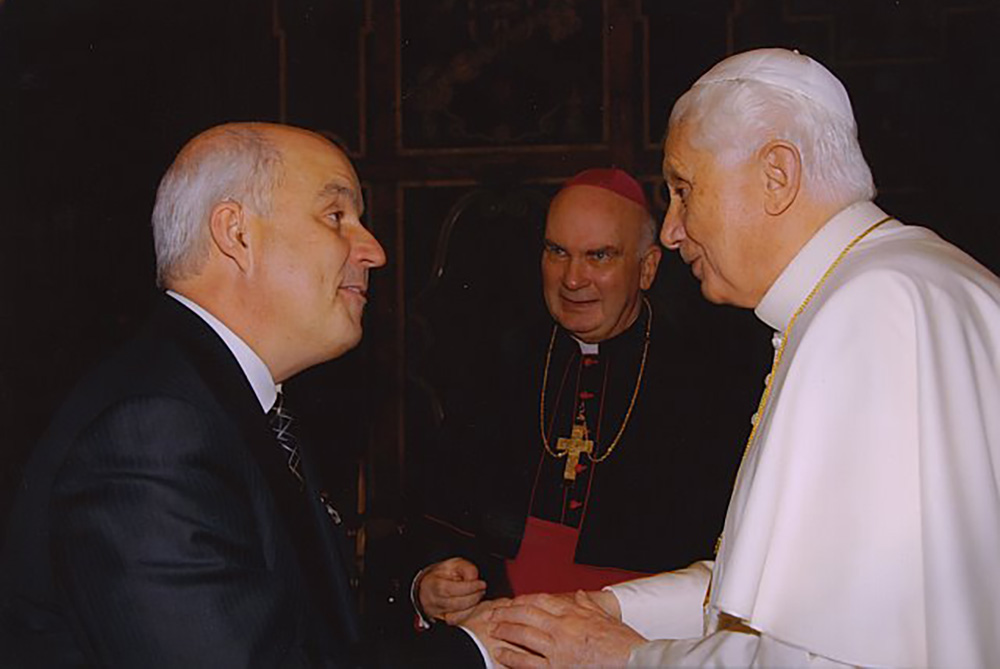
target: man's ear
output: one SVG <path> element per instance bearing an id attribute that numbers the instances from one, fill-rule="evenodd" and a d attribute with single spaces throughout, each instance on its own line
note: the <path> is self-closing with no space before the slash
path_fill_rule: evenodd
<path id="1" fill-rule="evenodd" d="M 785 212 L 796 199 L 801 185 L 802 167 L 801 156 L 796 146 L 788 142 L 780 140 L 772 140 L 763 146 L 759 153 L 763 170 L 763 178 L 765 190 L 765 211 L 771 215 L 779 215 Z"/>
<path id="2" fill-rule="evenodd" d="M 213 244 L 220 254 L 234 262 L 242 272 L 246 272 L 250 269 L 252 260 L 249 235 L 249 224 L 247 213 L 239 202 L 227 199 L 215 205 L 211 211 L 209 224 L 210 232 Z"/>
<path id="3" fill-rule="evenodd" d="M 644 252 L 640 262 L 640 288 L 647 291 L 651 286 L 655 278 L 662 255 L 662 249 L 659 245 L 654 243 Z"/>

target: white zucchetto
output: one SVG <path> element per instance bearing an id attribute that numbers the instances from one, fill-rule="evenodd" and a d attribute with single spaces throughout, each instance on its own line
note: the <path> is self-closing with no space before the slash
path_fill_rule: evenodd
<path id="1" fill-rule="evenodd" d="M 794 92 L 814 101 L 835 115 L 855 125 L 854 117 L 848 93 L 842 83 L 825 67 L 815 60 L 798 52 L 780 48 L 763 48 L 736 54 L 718 63 L 696 81 L 692 87 L 730 81 L 755 81 Z"/>

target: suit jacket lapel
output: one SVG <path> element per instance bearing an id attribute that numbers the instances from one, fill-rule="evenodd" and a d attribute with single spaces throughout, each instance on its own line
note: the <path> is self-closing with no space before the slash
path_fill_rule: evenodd
<path id="1" fill-rule="evenodd" d="M 249 382 L 232 353 L 218 335 L 198 316 L 169 296 L 163 296 L 151 323 L 152 327 L 171 336 L 189 355 L 223 409 L 237 422 L 252 456 L 256 461 L 272 494 L 279 517 L 285 522 L 307 580 L 320 589 L 314 600 L 319 609 L 330 613 L 333 630 L 341 634 L 345 642 L 352 644 L 360 640 L 360 625 L 347 571 L 353 563 L 346 549 L 346 540 L 340 527 L 334 525 L 320 501 L 316 485 L 317 477 L 304 447 L 300 453 L 307 486 L 305 492 L 288 469 L 286 458 L 277 443 L 266 417 Z"/>
<path id="2" fill-rule="evenodd" d="M 287 473 L 287 466 L 282 453 L 275 443 L 272 431 L 250 384 L 232 353 L 218 335 L 198 316 L 172 298 L 163 295 L 160 307 L 154 316 L 153 327 L 162 329 L 182 347 L 194 363 L 204 381 L 224 410 L 238 426 L 252 455 L 260 466 L 263 475 L 274 495 L 282 516 L 287 517 L 280 501 L 293 496 L 286 493 L 297 493 L 298 484 Z"/>

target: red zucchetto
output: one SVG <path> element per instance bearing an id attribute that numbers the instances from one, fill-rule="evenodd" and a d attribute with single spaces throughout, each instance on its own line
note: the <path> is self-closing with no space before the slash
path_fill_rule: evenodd
<path id="1" fill-rule="evenodd" d="M 630 174 L 618 168 L 592 168 L 583 171 L 574 176 L 563 185 L 561 191 L 574 186 L 585 185 L 606 189 L 638 204 L 648 211 L 649 207 L 647 199 L 641 186 Z"/>

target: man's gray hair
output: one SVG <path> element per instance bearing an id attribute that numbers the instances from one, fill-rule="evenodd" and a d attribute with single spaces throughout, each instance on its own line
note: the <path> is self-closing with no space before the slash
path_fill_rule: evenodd
<path id="1" fill-rule="evenodd" d="M 757 81 L 734 80 L 695 86 L 678 99 L 671 113 L 668 130 L 683 122 L 691 122 L 698 130 L 689 138 L 694 148 L 712 152 L 723 164 L 734 164 L 748 158 L 769 140 L 786 140 L 798 147 L 803 162 L 803 185 L 813 197 L 842 207 L 857 201 L 873 199 L 876 193 L 870 169 L 861 151 L 854 122 L 831 113 L 816 101 L 789 90 Z"/>
<path id="2" fill-rule="evenodd" d="M 282 156 L 278 147 L 268 140 L 264 132 L 249 125 L 228 125 L 208 131 L 188 144 L 180 153 L 161 180 L 157 192 L 152 218 L 158 287 L 165 287 L 174 281 L 198 274 L 209 254 L 209 218 L 214 207 L 224 201 L 237 202 L 255 215 L 267 217 L 271 213 L 273 189 L 281 177 Z"/>

